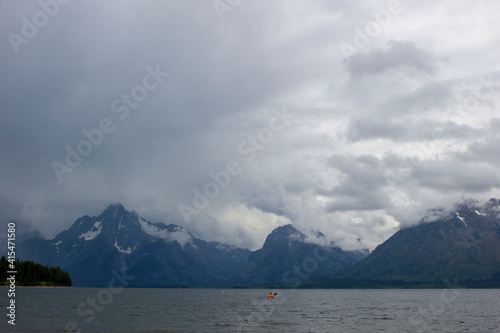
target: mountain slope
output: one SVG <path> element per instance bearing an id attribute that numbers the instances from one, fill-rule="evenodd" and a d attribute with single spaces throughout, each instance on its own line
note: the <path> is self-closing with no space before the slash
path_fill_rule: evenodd
<path id="1" fill-rule="evenodd" d="M 227 283 L 235 278 L 244 267 L 250 254 L 249 250 L 235 248 L 215 242 L 206 242 L 195 237 L 182 227 L 172 224 L 152 223 L 143 219 L 134 212 L 129 212 L 121 205 L 111 205 L 99 216 L 82 216 L 67 230 L 60 233 L 52 240 L 44 240 L 37 238 L 28 239 L 19 246 L 19 256 L 45 264 L 60 266 L 71 274 L 75 286 L 106 286 L 117 271 L 126 271 L 127 275 L 135 277 L 130 284 L 136 286 L 213 286 Z"/>
<path id="2" fill-rule="evenodd" d="M 242 276 L 243 283 L 251 285 L 270 286 L 268 285 L 283 286 L 298 286 L 303 280 L 312 276 L 329 274 L 354 263 L 360 260 L 367 255 L 360 251 L 354 252 L 345 252 L 338 247 L 333 246 L 329 247 L 325 247 L 306 242 L 306 236 L 290 225 L 285 225 L 274 229 L 271 234 L 267 237 L 262 249 L 255 251 L 249 258 L 249 262 Z"/>
<path id="3" fill-rule="evenodd" d="M 499 201 L 491 198 L 488 203 L 480 207 L 475 202 L 466 202 L 457 206 L 455 210 L 447 214 L 434 222 L 422 222 L 415 226 L 401 230 L 375 249 L 369 256 L 357 264 L 333 276 L 331 286 L 346 284 L 359 285 L 370 285 L 370 281 L 376 285 L 393 285 L 432 284 L 437 285 L 457 279 L 460 284 L 471 286 L 500 286 L 500 234 Z"/>
<path id="4" fill-rule="evenodd" d="M 306 236 L 290 225 L 278 227 L 267 237 L 262 249 L 253 252 L 214 242 L 208 242 L 195 237 L 182 227 L 172 224 L 152 223 L 142 218 L 136 212 L 129 212 L 121 205 L 111 205 L 98 216 L 84 216 L 76 220 L 74 224 L 51 240 L 33 237 L 20 242 L 17 247 L 19 258 L 38 262 L 45 265 L 58 266 L 70 272 L 74 286 L 108 286 L 119 274 L 131 277 L 128 286 L 166 287 L 181 286 L 230 286 L 234 285 L 257 286 L 369 287 L 388 286 L 442 286 L 444 282 L 458 279 L 459 284 L 473 287 L 495 286 L 500 288 L 500 202 L 496 199 L 492 199 L 482 207 L 472 201 L 457 205 L 455 210 L 449 213 L 440 212 L 440 218 L 434 222 L 425 222 L 424 218 L 418 225 L 401 230 L 376 248 L 367 258 L 363 251 L 347 252 L 335 246 L 321 246 L 310 243 Z"/>

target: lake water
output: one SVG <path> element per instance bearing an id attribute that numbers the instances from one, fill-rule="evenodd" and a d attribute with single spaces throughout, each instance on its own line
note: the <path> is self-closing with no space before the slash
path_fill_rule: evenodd
<path id="1" fill-rule="evenodd" d="M 16 294 L 16 327 L 7 324 L 7 288 L 0 288 L 3 311 L 0 332 L 371 332 L 500 332 L 500 290 L 445 289 L 441 290 L 272 290 L 277 293 L 275 300 L 265 299 L 270 290 L 260 289 L 245 290 L 237 289 L 225 289 L 226 297 L 222 297 L 222 289 L 140 289 L 76 288 L 18 288 Z"/>

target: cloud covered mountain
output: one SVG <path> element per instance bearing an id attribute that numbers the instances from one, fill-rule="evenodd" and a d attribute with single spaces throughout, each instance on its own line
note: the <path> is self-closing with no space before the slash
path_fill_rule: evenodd
<path id="1" fill-rule="evenodd" d="M 353 252 L 345 252 L 337 247 L 324 247 L 309 243 L 305 235 L 289 225 L 277 228 L 268 237 L 262 249 L 253 253 L 249 250 L 235 247 L 212 241 L 208 242 L 197 238 L 184 228 L 173 224 L 153 223 L 141 218 L 135 211 L 127 212 L 122 204 L 110 206 L 98 216 L 82 216 L 67 230 L 60 233 L 53 240 L 47 240 L 37 237 L 30 238 L 19 244 L 19 256 L 24 259 L 33 260 L 40 263 L 57 266 L 69 271 L 75 286 L 106 286 L 116 273 L 121 271 L 133 277 L 132 286 L 168 287 L 179 286 L 220 286 L 243 285 L 293 285 L 305 277 L 296 271 L 296 264 L 306 271 L 307 276 L 332 273 L 363 258 L 365 254 L 361 251 Z"/>
<path id="2" fill-rule="evenodd" d="M 353 264 L 364 258 L 369 253 L 366 251 L 356 251 L 346 252 L 334 245 L 330 246 L 321 246 L 316 244 L 308 243 L 306 236 L 291 225 L 285 225 L 277 228 L 267 237 L 262 249 L 258 250 L 251 254 L 248 264 L 243 273 L 243 280 L 245 284 L 265 286 L 273 285 L 290 286 L 298 287 L 303 281 L 311 276 L 328 274 L 339 270 L 345 267 Z"/>
<path id="3" fill-rule="evenodd" d="M 352 286 L 375 286 L 380 285 L 391 286 L 432 285 L 443 286 L 454 281 L 460 285 L 473 287 L 500 286 L 500 201 L 496 199 L 491 199 L 483 205 L 473 201 L 466 201 L 455 206 L 454 210 L 448 212 L 441 210 L 434 210 L 417 225 L 400 230 L 386 241 L 375 249 L 367 258 L 337 274 L 326 284 L 333 287 Z"/>
<path id="4" fill-rule="evenodd" d="M 78 219 L 67 231 L 63 231 L 51 240 L 43 240 L 39 238 L 31 238 L 18 247 L 20 257 L 51 265 L 58 265 L 69 271 L 76 286 L 105 286 L 113 276 L 113 271 L 123 271 L 134 278 L 130 285 L 141 286 L 181 286 L 186 285 L 195 286 L 227 284 L 242 270 L 250 253 L 249 250 L 232 247 L 216 242 L 207 242 L 195 237 L 182 227 L 172 224 L 152 223 L 143 219 L 135 211 L 129 212 L 121 205 L 111 205 L 99 216 L 84 216 Z"/>
<path id="5" fill-rule="evenodd" d="M 307 236 L 290 225 L 279 226 L 268 235 L 261 249 L 254 251 L 200 239 L 178 225 L 148 222 L 133 211 L 128 213 L 122 205 L 111 205 L 99 216 L 84 216 L 76 220 L 74 224 L 51 240 L 45 240 L 36 236 L 19 243 L 18 251 L 20 258 L 60 267 L 70 272 L 75 286 L 105 286 L 120 271 L 134 278 L 131 286 L 173 287 L 178 286 L 284 286 L 292 287 L 311 286 L 331 287 L 416 286 L 439 286 L 448 281 L 456 281 L 466 286 L 479 287 L 500 285 L 500 200 L 491 199 L 483 204 L 471 200 L 455 205 L 454 210 L 433 209 L 417 224 L 400 230 L 368 255 L 368 251 L 344 251 L 333 243 L 324 242 L 320 245 L 312 243 L 313 238 Z M 324 239 L 324 235 L 318 232 L 313 240 Z"/>

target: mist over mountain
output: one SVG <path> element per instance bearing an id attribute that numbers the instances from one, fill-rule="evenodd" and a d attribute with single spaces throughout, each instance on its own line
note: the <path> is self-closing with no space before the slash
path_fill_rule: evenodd
<path id="1" fill-rule="evenodd" d="M 334 275 L 328 280 L 318 284 L 331 287 L 424 286 L 443 286 L 454 281 L 463 286 L 477 287 L 500 286 L 500 200 L 492 198 L 484 204 L 470 200 L 456 205 L 453 211 L 434 210 L 416 225 L 402 229 L 376 248 L 372 253 L 363 260 Z"/>
<path id="2" fill-rule="evenodd" d="M 39 237 L 30 237 L 19 244 L 19 257 L 50 265 L 57 265 L 70 272 L 75 286 L 105 286 L 117 271 L 134 277 L 131 286 L 167 287 L 186 286 L 221 286 L 288 285 L 295 284 L 296 280 L 285 274 L 294 270 L 297 265 L 307 271 L 307 276 L 332 273 L 363 258 L 367 254 L 361 251 L 353 252 L 344 252 L 337 246 L 324 247 L 306 242 L 306 236 L 290 225 L 276 228 L 267 238 L 263 248 L 255 252 L 213 241 L 208 242 L 194 236 L 184 228 L 174 224 L 153 223 L 141 218 L 135 211 L 129 212 L 120 204 L 110 206 L 98 216 L 84 216 L 76 220 L 70 228 L 60 233 L 53 240 L 45 240 Z M 315 267 L 308 266 L 310 260 L 320 260 L 312 263 Z"/>
<path id="3" fill-rule="evenodd" d="M 415 225 L 401 229 L 371 252 L 367 251 L 345 251 L 333 243 L 313 244 L 323 237 L 318 231 L 315 239 L 309 238 L 290 224 L 275 228 L 268 236 L 261 249 L 253 251 L 197 238 L 184 228 L 174 224 L 153 223 L 142 218 L 135 211 L 129 212 L 120 204 L 110 206 L 97 216 L 84 216 L 76 220 L 72 226 L 51 240 L 45 240 L 36 233 L 24 235 L 18 246 L 19 258 L 62 268 L 69 271 L 75 286 L 105 286 L 118 272 L 134 277 L 129 286 L 168 287 L 186 286 L 201 287 L 207 286 L 344 287 L 367 287 L 390 286 L 400 287 L 423 286 L 440 286 L 446 281 L 458 281 L 466 286 L 483 287 L 500 285 L 500 203 L 498 199 L 491 199 L 483 204 L 470 200 L 455 205 L 454 210 L 433 209 Z"/>
<path id="4" fill-rule="evenodd" d="M 113 276 L 113 271 L 122 271 L 134 278 L 130 285 L 159 287 L 178 286 L 198 286 L 227 284 L 241 271 L 250 253 L 249 250 L 231 247 L 217 242 L 207 242 L 195 237 L 182 227 L 172 224 L 152 223 L 143 219 L 135 212 L 127 212 L 122 204 L 110 206 L 99 216 L 82 216 L 67 230 L 60 233 L 53 240 L 43 240 L 39 238 L 32 238 L 19 245 L 19 256 L 45 264 L 58 265 L 69 271 L 76 286 L 105 286 Z"/>
<path id="5" fill-rule="evenodd" d="M 256 251 L 251 254 L 249 258 L 248 263 L 243 273 L 243 280 L 245 284 L 264 286 L 269 285 L 296 286 L 300 285 L 300 281 L 314 275 L 322 275 L 335 272 L 362 259 L 368 254 L 367 251 L 354 251 L 346 252 L 337 246 L 333 245 L 329 246 L 322 246 L 306 242 L 306 236 L 291 225 L 285 225 L 277 228 L 267 237 L 262 249 Z"/>

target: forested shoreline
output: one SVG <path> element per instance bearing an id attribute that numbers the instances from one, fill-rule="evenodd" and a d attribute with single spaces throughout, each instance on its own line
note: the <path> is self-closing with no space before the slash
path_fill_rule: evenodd
<path id="1" fill-rule="evenodd" d="M 68 272 L 62 270 L 59 266 L 53 267 L 46 266 L 30 261 L 23 261 L 18 259 L 15 261 L 9 262 L 4 255 L 0 260 L 0 280 L 2 285 L 6 286 L 10 283 L 7 279 L 10 275 L 7 271 L 16 271 L 15 277 L 17 286 L 59 286 L 68 287 L 72 286 L 72 281 Z M 13 267 L 9 266 L 14 263 Z"/>

